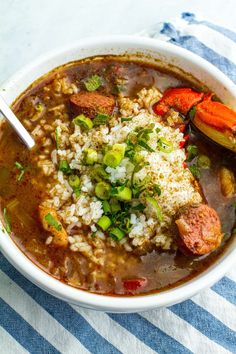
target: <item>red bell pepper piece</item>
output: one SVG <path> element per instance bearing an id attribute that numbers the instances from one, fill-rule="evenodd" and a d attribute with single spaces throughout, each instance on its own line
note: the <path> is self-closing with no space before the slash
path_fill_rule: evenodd
<path id="1" fill-rule="evenodd" d="M 174 109 L 183 114 L 186 115 L 191 108 L 198 103 L 201 102 L 204 96 L 204 93 L 199 92 L 195 91 L 190 88 L 170 88 L 165 91 L 161 100 L 156 103 L 153 108 L 154 112 L 158 115 L 162 116 L 167 113 L 170 108 L 174 108 Z"/>
<path id="2" fill-rule="evenodd" d="M 145 278 L 137 278 L 133 279 L 129 279 L 123 280 L 123 286 L 126 291 L 131 291 L 129 292 L 135 291 L 140 288 L 142 288 L 146 286 L 147 284 L 147 279 Z"/>
<path id="3" fill-rule="evenodd" d="M 179 143 L 179 148 L 183 148 L 185 145 L 190 136 L 189 134 L 183 137 L 184 140 Z"/>

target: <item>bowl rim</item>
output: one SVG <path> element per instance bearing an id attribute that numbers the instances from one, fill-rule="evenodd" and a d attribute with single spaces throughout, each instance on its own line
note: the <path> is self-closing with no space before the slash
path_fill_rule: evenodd
<path id="1" fill-rule="evenodd" d="M 174 288 L 158 293 L 154 293 L 141 296 L 110 296 L 93 293 L 72 287 L 54 278 L 41 269 L 26 256 L 23 253 L 9 236 L 7 237 L 0 229 L 0 249 L 11 264 L 27 278 L 42 289 L 55 296 L 72 304 L 104 311 L 121 312 L 133 312 L 151 309 L 164 306 L 169 306 L 191 297 L 201 290 L 212 285 L 223 276 L 232 267 L 235 262 L 236 256 L 236 248 L 230 247 L 223 256 L 205 271 L 193 279 Z M 137 46 L 142 48 L 149 47 L 156 51 L 162 50 L 171 55 L 175 54 L 179 58 L 183 58 L 203 70 L 207 70 L 211 76 L 216 77 L 232 95 L 236 101 L 236 87 L 230 79 L 218 69 L 206 60 L 187 50 L 163 41 L 140 36 L 120 36 L 114 36 L 92 37 L 78 41 L 66 46 L 49 52 L 41 56 L 20 70 L 1 85 L 6 90 L 11 87 L 12 83 L 18 82 L 23 79 L 26 74 L 44 62 L 51 60 L 56 57 L 67 53 L 75 49 L 97 45 L 109 45 L 111 48 L 120 44 Z M 0 92 L 7 97 L 4 89 L 0 89 Z"/>

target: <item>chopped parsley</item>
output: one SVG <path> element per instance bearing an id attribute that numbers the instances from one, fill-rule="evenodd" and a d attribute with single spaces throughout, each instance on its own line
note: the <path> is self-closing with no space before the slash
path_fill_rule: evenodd
<path id="1" fill-rule="evenodd" d="M 53 214 L 48 213 L 44 218 L 50 226 L 54 227 L 57 231 L 61 231 L 62 230 L 62 226 L 61 225 L 52 215 Z"/>
<path id="2" fill-rule="evenodd" d="M 101 77 L 97 75 L 94 75 L 90 77 L 84 82 L 84 84 L 88 92 L 89 91 L 91 92 L 97 90 L 102 84 L 102 79 Z"/>
<path id="3" fill-rule="evenodd" d="M 189 165 L 189 169 L 194 177 L 198 179 L 201 177 L 201 173 L 199 167 L 195 164 L 194 164 L 190 166 Z"/>
<path id="4" fill-rule="evenodd" d="M 161 189 L 160 188 L 156 183 L 153 187 L 153 192 L 159 196 L 161 195 Z"/>
<path id="5" fill-rule="evenodd" d="M 126 118 L 121 118 L 121 122 L 125 122 L 132 121 L 133 118 L 132 117 L 128 117 Z"/>
<path id="6" fill-rule="evenodd" d="M 117 84 L 113 87 L 112 92 L 114 94 L 118 94 L 126 91 L 126 86 L 122 84 Z"/>
<path id="7" fill-rule="evenodd" d="M 19 175 L 17 177 L 17 181 L 21 181 L 22 180 L 26 170 L 25 168 L 20 162 L 16 161 L 15 163 L 15 167 L 20 171 Z"/>
<path id="8" fill-rule="evenodd" d="M 143 204 L 141 203 L 137 205 L 132 207 L 132 210 L 137 211 L 141 211 L 141 212 L 147 207 Z"/>
<path id="9" fill-rule="evenodd" d="M 138 139 L 138 145 L 142 147 L 148 151 L 151 152 L 155 152 L 155 150 L 150 147 L 144 140 L 140 139 L 139 141 Z"/>
<path id="10" fill-rule="evenodd" d="M 93 125 L 95 126 L 99 125 L 103 125 L 107 124 L 107 123 L 111 117 L 109 115 L 98 113 L 93 120 Z"/>
<path id="11" fill-rule="evenodd" d="M 188 155 L 187 156 L 187 161 L 191 161 L 198 153 L 198 147 L 195 145 L 189 145 L 187 148 Z"/>

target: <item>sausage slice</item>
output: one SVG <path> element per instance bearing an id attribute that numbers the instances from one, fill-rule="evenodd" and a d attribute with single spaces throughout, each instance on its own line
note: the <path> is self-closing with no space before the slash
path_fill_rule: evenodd
<path id="1" fill-rule="evenodd" d="M 218 215 L 214 209 L 205 204 L 201 204 L 197 206 L 190 206 L 185 209 L 180 213 L 179 218 L 175 222 L 178 228 L 179 236 L 177 241 L 180 249 L 184 254 L 203 255 L 209 253 L 216 249 L 221 243 L 223 235 L 221 231 L 221 224 Z"/>
<path id="2" fill-rule="evenodd" d="M 87 92 L 84 91 L 74 94 L 70 97 L 70 101 L 72 108 L 73 112 L 76 114 L 83 114 L 91 118 L 94 118 L 97 113 L 101 113 L 109 115 L 111 115 L 114 109 L 115 105 L 115 98 L 112 96 L 106 96 L 100 93 L 94 92 Z"/>

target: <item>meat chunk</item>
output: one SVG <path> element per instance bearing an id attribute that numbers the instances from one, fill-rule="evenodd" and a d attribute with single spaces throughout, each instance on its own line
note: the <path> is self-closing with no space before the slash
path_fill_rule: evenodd
<path id="1" fill-rule="evenodd" d="M 222 235 L 220 221 L 218 215 L 215 210 L 207 205 L 201 204 L 197 206 L 190 206 L 188 207 L 180 213 L 179 218 L 175 221 L 178 228 L 179 233 L 179 237 L 177 241 L 180 249 L 184 254 L 203 255 L 209 253 L 216 249 L 221 243 L 223 234 Z"/>
<path id="2" fill-rule="evenodd" d="M 50 233 L 53 237 L 52 243 L 54 246 L 61 247 L 66 247 L 68 244 L 67 232 L 66 231 L 60 222 L 57 213 L 54 209 L 42 206 L 40 206 L 39 209 L 39 217 L 42 223 L 43 228 Z"/>
<path id="3" fill-rule="evenodd" d="M 91 118 L 94 118 L 96 114 L 101 113 L 109 115 L 111 115 L 114 109 L 115 105 L 115 100 L 113 96 L 106 96 L 102 94 L 95 92 L 87 92 L 83 91 L 72 95 L 70 98 L 70 102 L 72 107 L 73 112 L 76 114 L 83 114 Z"/>

